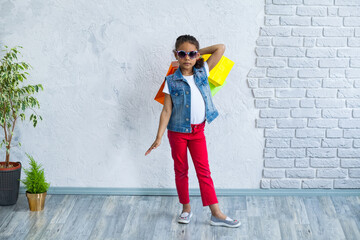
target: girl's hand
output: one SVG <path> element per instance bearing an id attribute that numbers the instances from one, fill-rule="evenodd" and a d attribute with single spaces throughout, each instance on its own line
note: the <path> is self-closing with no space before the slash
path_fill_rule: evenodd
<path id="1" fill-rule="evenodd" d="M 145 156 L 149 154 L 152 150 L 158 147 L 161 143 L 161 138 L 157 138 L 148 150 L 146 151 Z"/>

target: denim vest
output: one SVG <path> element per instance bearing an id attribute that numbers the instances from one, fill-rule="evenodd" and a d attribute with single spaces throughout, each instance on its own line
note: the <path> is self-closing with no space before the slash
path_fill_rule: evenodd
<path id="1" fill-rule="evenodd" d="M 172 101 L 172 111 L 170 119 L 166 129 L 177 132 L 191 133 L 191 121 L 190 123 L 191 115 L 191 89 L 187 81 L 183 76 L 179 67 L 174 74 L 167 76 L 166 79 L 169 89 L 170 94 Z M 193 66 L 194 81 L 200 92 L 204 100 L 205 104 L 205 117 L 207 122 L 211 123 L 219 114 L 213 103 L 212 98 L 211 92 L 207 77 L 206 72 L 204 67 L 198 69 Z"/>

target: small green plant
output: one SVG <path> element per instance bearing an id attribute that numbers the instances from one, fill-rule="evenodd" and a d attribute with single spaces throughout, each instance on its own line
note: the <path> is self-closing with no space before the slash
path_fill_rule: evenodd
<path id="1" fill-rule="evenodd" d="M 25 186 L 27 190 L 27 192 L 35 194 L 47 192 L 48 188 L 49 188 L 50 184 L 45 181 L 44 171 L 45 170 L 41 169 L 41 164 L 39 164 L 35 161 L 33 157 L 26 153 L 26 154 L 30 160 L 30 169 L 24 169 L 26 176 L 25 180 L 21 180 L 21 182 L 26 185 Z"/>

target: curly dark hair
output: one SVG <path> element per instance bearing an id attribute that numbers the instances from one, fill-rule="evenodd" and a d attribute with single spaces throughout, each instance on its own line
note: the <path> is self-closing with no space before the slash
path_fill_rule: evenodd
<path id="1" fill-rule="evenodd" d="M 186 42 L 188 42 L 194 45 L 198 51 L 200 48 L 199 43 L 196 38 L 190 35 L 180 35 L 176 40 L 175 46 L 175 50 L 178 50 L 178 47 L 182 44 Z M 195 68 L 199 68 L 203 67 L 204 63 L 204 59 L 202 58 L 200 58 L 196 61 Z"/>

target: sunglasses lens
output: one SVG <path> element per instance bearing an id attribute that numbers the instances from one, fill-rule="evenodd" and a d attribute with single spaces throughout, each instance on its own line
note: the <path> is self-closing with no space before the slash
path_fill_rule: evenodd
<path id="1" fill-rule="evenodd" d="M 180 51 L 179 50 L 178 55 L 180 58 L 184 58 L 186 56 L 186 52 L 184 51 Z"/>
<path id="2" fill-rule="evenodd" d="M 189 57 L 191 58 L 195 58 L 197 53 L 196 51 L 192 51 L 190 52 L 189 53 Z"/>

